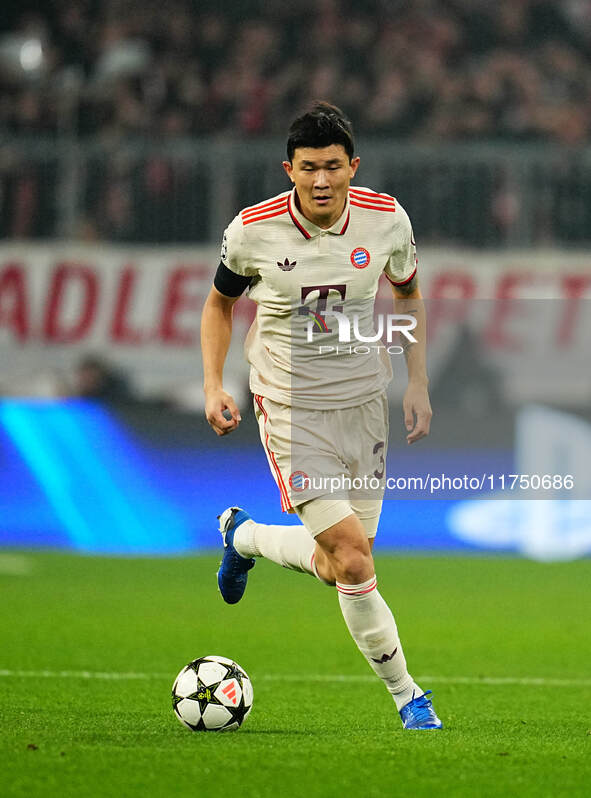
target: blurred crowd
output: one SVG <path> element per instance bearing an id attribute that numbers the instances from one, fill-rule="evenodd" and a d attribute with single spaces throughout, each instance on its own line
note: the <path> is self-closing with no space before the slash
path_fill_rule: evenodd
<path id="1" fill-rule="evenodd" d="M 577 145 L 588 140 L 591 129 L 591 3 L 579 0 L 301 0 L 295 4 L 276 0 L 57 0 L 51 4 L 3 3 L 4 33 L 1 49 L 0 131 L 22 134 L 54 134 L 72 129 L 83 136 L 111 137 L 126 134 L 166 137 L 227 133 L 239 137 L 283 133 L 294 112 L 314 98 L 328 98 L 347 109 L 359 134 L 375 134 L 429 141 L 474 139 L 551 140 Z M 19 51 L 19 64 L 10 66 L 10 45 L 17 37 L 29 44 Z"/>
<path id="2" fill-rule="evenodd" d="M 218 235 L 212 207 L 223 176 L 212 168 L 212 158 L 189 143 L 195 137 L 240 144 L 273 136 L 283 141 L 290 119 L 309 102 L 322 97 L 343 106 L 360 138 L 423 144 L 427 153 L 445 143 L 562 144 L 563 160 L 545 170 L 530 169 L 527 180 L 513 162 L 484 161 L 479 165 L 432 163 L 414 164 L 383 168 L 380 186 L 402 198 L 426 241 L 460 241 L 477 246 L 559 240 L 570 243 L 588 240 L 591 227 L 590 170 L 585 146 L 591 139 L 591 1 L 581 0 L 298 0 L 60 0 L 42 4 L 35 0 L 5 0 L 0 17 L 0 236 L 19 239 L 60 237 L 153 243 L 206 241 Z M 225 165 L 233 170 L 232 211 L 285 188 L 270 183 L 255 158 Z M 525 192 L 536 195 L 535 216 Z M 529 240 L 519 238 L 519 230 L 527 228 Z"/>

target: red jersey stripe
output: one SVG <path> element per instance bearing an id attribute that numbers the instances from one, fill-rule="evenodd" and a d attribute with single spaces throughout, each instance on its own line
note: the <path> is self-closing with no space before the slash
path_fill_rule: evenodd
<path id="1" fill-rule="evenodd" d="M 395 204 L 395 198 L 390 196 L 391 195 L 376 193 L 377 192 L 364 191 L 351 187 L 349 190 L 351 194 L 352 194 L 360 198 L 369 199 L 373 201 L 381 200 L 390 204 Z"/>
<path id="2" fill-rule="evenodd" d="M 300 223 L 295 216 L 292 210 L 291 206 L 291 202 L 289 199 L 287 207 L 292 220 L 295 225 L 306 239 L 310 239 L 311 235 L 308 232 Z"/>
<path id="3" fill-rule="evenodd" d="M 288 198 L 287 194 L 286 196 L 281 196 L 261 203 L 256 205 L 246 207 L 242 212 L 244 214 L 251 214 L 260 211 L 264 210 L 268 207 L 282 202 L 286 202 Z"/>
<path id="4" fill-rule="evenodd" d="M 282 512 L 285 510 L 284 503 L 285 503 L 284 494 L 282 489 L 282 485 L 277 478 L 278 470 L 276 467 L 276 462 L 273 460 L 272 453 L 268 446 L 268 434 L 266 430 L 267 414 L 262 404 L 262 396 L 254 394 L 254 398 L 256 403 L 263 416 L 263 426 L 265 434 L 265 448 L 275 471 L 278 487 L 280 491 L 281 505 Z"/>
<path id="5" fill-rule="evenodd" d="M 339 233 L 339 235 L 343 235 L 348 227 L 350 219 L 350 210 L 349 208 L 345 222 L 342 228 Z"/>
<path id="6" fill-rule="evenodd" d="M 276 460 L 274 452 L 269 448 L 269 435 L 266 429 L 268 419 L 268 415 L 262 403 L 263 397 L 258 395 L 257 402 L 264 417 L 265 439 L 265 445 L 268 453 L 273 465 L 276 475 L 281 498 L 281 507 L 282 511 L 286 511 L 292 508 L 288 492 L 279 467 Z"/>
<path id="7" fill-rule="evenodd" d="M 276 211 L 260 215 L 247 219 L 243 219 L 243 226 L 247 225 L 251 223 L 260 221 L 280 215 L 286 213 L 288 209 L 286 206 Z"/>
<path id="8" fill-rule="evenodd" d="M 242 211 L 242 217 L 244 218 L 254 216 L 277 208 L 283 206 L 287 205 L 287 198 L 281 198 L 281 199 L 265 205 L 261 207 L 257 206 L 256 208 L 252 209 L 246 209 Z"/>
<path id="9" fill-rule="evenodd" d="M 417 266 L 415 266 L 415 268 L 410 276 L 404 280 L 400 282 L 396 282 L 391 279 L 384 271 L 384 273 L 386 277 L 391 283 L 392 285 L 397 286 L 402 286 L 408 284 L 414 277 L 417 271 Z"/>
<path id="10" fill-rule="evenodd" d="M 351 194 L 349 199 L 361 202 L 366 202 L 371 204 L 388 206 L 389 207 L 396 207 L 396 203 L 384 199 L 358 194 Z"/>
<path id="11" fill-rule="evenodd" d="M 269 435 L 266 429 L 268 415 L 262 403 L 263 397 L 259 395 L 254 395 L 255 400 L 264 417 L 265 443 L 265 447 L 267 451 L 274 468 L 281 497 L 281 507 L 282 511 L 286 511 L 292 508 L 288 492 L 286 487 L 280 470 L 276 461 L 275 455 L 268 445 Z"/>
<path id="12" fill-rule="evenodd" d="M 359 207 L 374 210 L 389 212 L 395 212 L 396 210 L 395 206 L 383 205 L 367 204 L 363 202 L 356 201 L 352 196 L 350 199 L 350 204 Z"/>

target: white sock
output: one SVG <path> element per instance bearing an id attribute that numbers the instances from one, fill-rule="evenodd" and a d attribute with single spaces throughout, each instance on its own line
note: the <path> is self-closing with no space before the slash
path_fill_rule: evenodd
<path id="1" fill-rule="evenodd" d="M 318 576 L 314 564 L 315 541 L 303 525 L 272 525 L 260 524 L 250 520 L 245 520 L 236 530 L 234 536 L 234 545 L 238 553 L 244 557 L 263 557 L 281 565 L 286 568 Z"/>
<path id="2" fill-rule="evenodd" d="M 423 692 L 408 673 L 406 663 L 394 618 L 388 606 L 378 591 L 376 577 L 374 576 L 369 580 L 359 585 L 348 585 L 336 582 L 341 610 L 350 633 L 375 673 L 382 679 L 395 702 L 398 710 Z"/>

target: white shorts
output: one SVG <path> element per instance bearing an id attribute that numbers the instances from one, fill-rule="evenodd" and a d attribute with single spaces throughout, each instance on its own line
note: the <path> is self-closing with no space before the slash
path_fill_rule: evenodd
<path id="1" fill-rule="evenodd" d="M 376 535 L 382 508 L 382 499 L 353 501 L 338 499 L 316 498 L 298 505 L 294 508 L 300 519 L 310 534 L 314 537 L 352 514 L 356 515 L 362 526 L 368 539 L 373 539 Z"/>
<path id="2" fill-rule="evenodd" d="M 297 506 L 314 499 L 344 499 L 357 506 L 366 502 L 381 501 L 384 493 L 388 431 L 388 408 L 386 394 L 381 395 L 359 406 L 334 410 L 310 410 L 283 405 L 260 395 L 254 395 L 255 414 L 270 468 L 280 492 L 282 511 L 293 512 Z"/>

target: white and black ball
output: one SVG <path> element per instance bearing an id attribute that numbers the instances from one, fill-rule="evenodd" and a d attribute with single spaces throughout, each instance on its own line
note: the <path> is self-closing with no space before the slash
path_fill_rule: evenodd
<path id="1" fill-rule="evenodd" d="M 194 660 L 184 667 L 175 679 L 172 690 L 172 704 L 175 715 L 183 725 L 194 731 L 225 731 L 238 729 L 251 711 L 253 700 L 253 690 L 251 681 L 246 672 L 235 662 L 229 658 L 217 656 L 206 656 Z"/>

